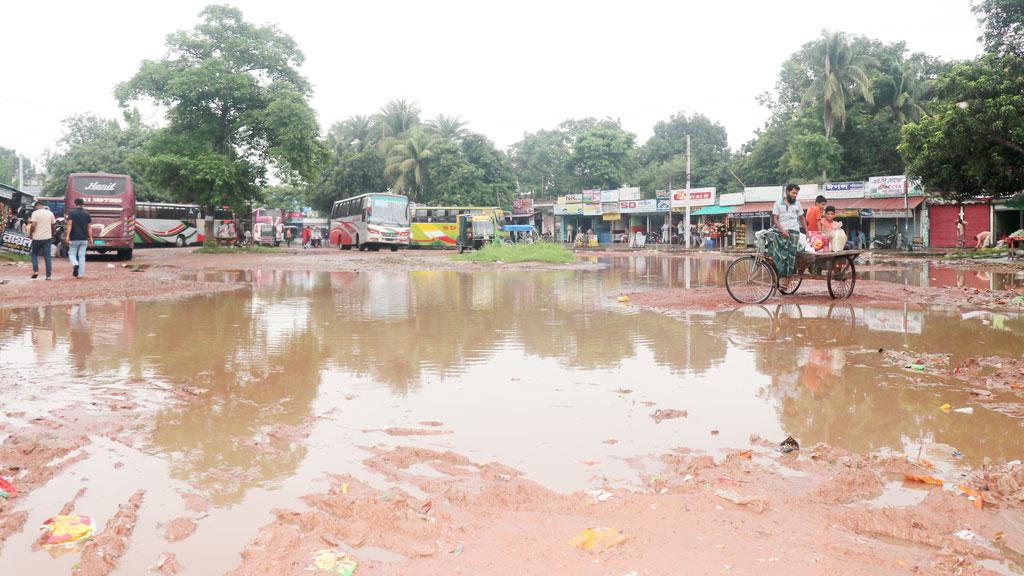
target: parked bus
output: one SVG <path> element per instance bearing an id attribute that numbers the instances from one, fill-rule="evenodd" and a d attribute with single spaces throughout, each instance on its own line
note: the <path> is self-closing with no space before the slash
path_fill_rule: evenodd
<path id="1" fill-rule="evenodd" d="M 367 249 L 378 250 L 383 246 L 390 247 L 392 251 L 397 251 L 399 247 L 409 247 L 409 202 L 406 196 L 388 193 L 371 193 L 336 201 L 332 208 L 329 233 L 329 241 L 342 249 L 349 249 L 354 246 L 361 250 Z"/>
<path id="2" fill-rule="evenodd" d="M 217 243 L 222 245 L 226 244 L 233 245 L 238 242 L 238 224 L 233 211 L 230 207 L 224 206 L 222 207 L 215 207 L 213 211 L 214 219 L 214 237 Z"/>
<path id="3" fill-rule="evenodd" d="M 254 244 L 261 245 L 274 246 L 278 245 L 277 232 L 279 226 L 283 235 L 283 212 L 279 209 L 260 208 L 253 211 L 252 215 L 253 239 Z"/>
<path id="4" fill-rule="evenodd" d="M 411 211 L 410 238 L 410 247 L 442 247 L 455 248 L 459 234 L 458 216 L 464 214 L 475 215 L 494 214 L 496 225 L 500 226 L 504 224 L 501 209 L 493 207 L 441 207 L 415 206 Z"/>
<path id="5" fill-rule="evenodd" d="M 167 246 L 174 245 L 180 247 L 202 244 L 204 240 L 203 227 L 203 217 L 200 207 L 194 204 L 178 204 L 151 202 L 138 202 L 136 206 L 136 221 L 134 242 L 136 246 Z"/>
<path id="6" fill-rule="evenodd" d="M 92 219 L 93 242 L 87 248 L 102 253 L 115 250 L 120 258 L 130 260 L 133 252 L 136 202 L 131 176 L 101 173 L 73 173 L 68 176 L 66 188 L 65 206 L 74 206 L 76 198 L 84 199 L 84 207 L 89 213 Z"/>

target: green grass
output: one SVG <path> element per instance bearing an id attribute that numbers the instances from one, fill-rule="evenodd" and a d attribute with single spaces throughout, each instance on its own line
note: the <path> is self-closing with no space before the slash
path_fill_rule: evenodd
<path id="1" fill-rule="evenodd" d="M 282 252 L 281 248 L 275 247 L 254 245 L 245 247 L 231 246 L 205 245 L 192 252 L 203 254 L 218 254 L 269 253 Z"/>
<path id="2" fill-rule="evenodd" d="M 31 256 L 20 254 L 16 254 L 3 251 L 0 251 L 0 261 L 7 261 L 14 262 L 29 261 Z"/>
<path id="3" fill-rule="evenodd" d="M 520 262 L 536 262 L 560 264 L 572 263 L 576 260 L 573 254 L 558 244 L 539 242 L 534 244 L 496 245 L 488 245 L 478 251 L 469 250 L 462 254 L 454 256 L 454 260 L 480 262 L 503 262 L 507 263 Z"/>
<path id="4" fill-rule="evenodd" d="M 966 259 L 987 258 L 1006 254 L 1008 250 L 1007 248 L 984 248 L 977 250 L 969 250 L 950 253 L 943 258 L 947 259 Z"/>

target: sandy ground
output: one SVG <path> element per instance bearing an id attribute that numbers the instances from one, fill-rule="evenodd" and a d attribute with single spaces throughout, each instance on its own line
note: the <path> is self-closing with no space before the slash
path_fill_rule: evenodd
<path id="1" fill-rule="evenodd" d="M 999 574 L 1024 567 L 1024 467 L 1018 462 L 964 471 L 948 453 L 914 459 L 874 454 L 850 454 L 820 444 L 781 454 L 779 441 L 754 438 L 719 460 L 681 447 L 670 453 L 637 455 L 633 484 L 568 494 L 551 491 L 501 463 L 476 462 L 462 454 L 418 448 L 368 449 L 365 467 L 399 486 L 382 491 L 360 477 L 331 475 L 329 491 L 306 495 L 303 507 L 281 508 L 242 550 L 231 576 L 329 574 L 313 566 L 316 555 L 323 549 L 346 553 L 359 562 L 358 575 L 471 574 L 566 574 L 628 576 L 679 574 Z M 202 272 L 259 268 L 320 270 L 409 269 L 486 269 L 492 266 L 452 262 L 441 252 L 370 253 L 298 250 L 272 255 L 192 255 L 186 250 L 138 251 L 139 273 L 116 262 L 90 262 L 87 279 L 72 279 L 67 262 L 57 262 L 54 281 L 29 280 L 27 266 L 0 266 L 2 306 L 11 307 L 104 299 L 149 298 L 237 289 L 241 286 Z M 124 401 L 97 399 L 103 410 L 61 409 L 17 427 L 9 422 L 24 415 L 5 404 L 0 425 L 0 475 L 15 481 L 20 494 L 0 503 L 0 556 L 6 539 L 25 528 L 28 515 L 17 503 L 87 455 L 87 447 L 99 437 L 134 446 L 148 433 L 147 413 Z M 110 575 L 131 546 L 135 523 L 146 508 L 146 486 L 124 486 L 119 510 L 83 549 L 78 576 Z M 904 302 L 998 308 L 1007 306 L 1012 292 L 930 288 L 861 281 L 851 303 Z M 987 388 L 1021 396 L 1024 360 L 977 358 L 956 367 L 950 376 L 975 381 L 983 374 Z M 631 295 L 634 304 L 669 312 L 690 308 L 721 309 L 736 305 L 722 289 L 655 291 Z M 191 538 L 211 505 L 203 495 L 182 494 L 188 515 L 167 523 L 163 536 L 169 542 Z M 449 433 L 443 423 L 424 421 L 421 428 L 384 429 L 391 436 L 425 436 Z M 153 574 L 192 574 L 171 553 L 153 559 Z M 823 283 L 812 283 L 785 301 L 827 301 Z M 274 431 L 273 440 L 301 443 L 308 428 L 298 426 Z M 188 403 L 193 393 L 169 390 L 164 401 Z M 944 478 L 944 487 L 910 480 L 908 476 Z M 663 417 L 686 417 L 663 406 Z M 74 511 L 76 495 L 61 512 Z"/>

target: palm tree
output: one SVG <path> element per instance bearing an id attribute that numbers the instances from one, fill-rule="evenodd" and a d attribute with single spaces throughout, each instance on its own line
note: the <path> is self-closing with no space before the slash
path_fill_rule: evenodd
<path id="1" fill-rule="evenodd" d="M 397 192 L 406 194 L 415 202 L 428 180 L 430 161 L 433 155 L 432 146 L 438 141 L 435 136 L 426 134 L 417 129 L 411 132 L 407 138 L 399 139 L 392 142 L 387 154 L 384 174 L 386 179 L 392 182 L 392 189 Z"/>
<path id="2" fill-rule="evenodd" d="M 841 128 L 845 129 L 847 105 L 858 93 L 868 104 L 873 104 L 871 83 L 866 73 L 867 67 L 878 64 L 872 57 L 854 53 L 844 33 L 822 30 L 822 37 L 815 46 L 813 52 L 813 81 L 805 94 L 804 101 L 821 98 L 824 106 L 823 118 L 826 138 L 831 136 L 836 120 L 840 122 Z"/>
<path id="3" fill-rule="evenodd" d="M 926 114 L 922 105 L 931 89 L 931 83 L 922 77 L 920 67 L 913 62 L 897 58 L 888 67 L 882 81 L 881 92 L 887 102 L 886 106 L 894 121 L 901 125 L 920 120 Z"/>
<path id="4" fill-rule="evenodd" d="M 459 116 L 446 116 L 442 114 L 427 123 L 430 132 L 442 138 L 454 141 L 460 141 L 468 134 L 468 130 L 465 128 L 466 124 Z"/>
<path id="5" fill-rule="evenodd" d="M 361 115 L 355 115 L 345 120 L 334 124 L 328 132 L 327 139 L 330 146 L 336 150 L 352 147 L 359 151 L 370 145 L 376 143 L 376 135 L 371 118 Z"/>
<path id="6" fill-rule="evenodd" d="M 407 102 L 404 98 L 388 102 L 373 118 L 375 131 L 380 137 L 381 142 L 387 139 L 400 137 L 413 128 L 420 124 L 420 109 L 415 102 Z"/>

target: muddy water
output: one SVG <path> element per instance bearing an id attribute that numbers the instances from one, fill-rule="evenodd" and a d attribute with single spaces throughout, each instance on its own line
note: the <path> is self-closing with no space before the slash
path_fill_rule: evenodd
<path id="1" fill-rule="evenodd" d="M 276 508 L 302 508 L 300 496 L 326 489 L 325 473 L 350 473 L 385 488 L 388 484 L 362 467 L 371 446 L 411 445 L 454 450 L 478 461 L 500 461 L 551 487 L 568 491 L 601 484 L 636 485 L 641 471 L 656 472 L 654 457 L 680 446 L 712 451 L 747 446 L 751 433 L 777 441 L 791 434 L 806 446 L 821 441 L 858 451 L 885 450 L 914 454 L 922 446 L 950 460 L 953 447 L 965 455 L 955 466 L 1020 458 L 1024 435 L 1021 422 L 973 400 L 961 384 L 894 366 L 878 349 L 953 354 L 949 364 L 977 355 L 1019 355 L 1024 348 L 1024 322 L 1019 317 L 911 307 L 796 306 L 748 307 L 725 313 L 690 313 L 671 318 L 615 302 L 615 294 L 651 286 L 713 286 L 723 265 L 632 259 L 606 270 L 523 273 L 462 273 L 445 271 L 338 273 L 259 271 L 207 274 L 207 279 L 246 283 L 247 290 L 170 301 L 90 303 L 46 308 L 0 310 L 1 394 L 13 428 L 49 411 L 69 407 L 103 414 L 116 402 L 131 402 L 147 416 L 135 425 L 146 442 L 135 445 L 95 437 L 87 458 L 18 504 L 31 514 L 25 531 L 9 538 L 0 554 L 0 573 L 67 574 L 76 555 L 54 559 L 30 548 L 36 527 L 85 485 L 89 489 L 75 509 L 95 516 L 100 528 L 136 488 L 148 490 L 133 542 L 118 574 L 141 574 L 165 551 L 174 552 L 189 574 L 218 574 L 236 565 L 239 551 Z M 164 524 L 187 513 L 179 494 L 199 493 L 214 504 L 194 536 L 173 544 L 164 539 Z M 657 422 L 650 415 L 658 408 L 687 410 L 688 417 Z M 392 436 L 387 428 L 439 431 L 434 435 Z M 974 406 L 972 415 L 940 412 L 938 405 Z M 167 391 L 184 390 L 185 402 L 168 402 Z M 286 433 L 308 424 L 308 439 Z"/>

